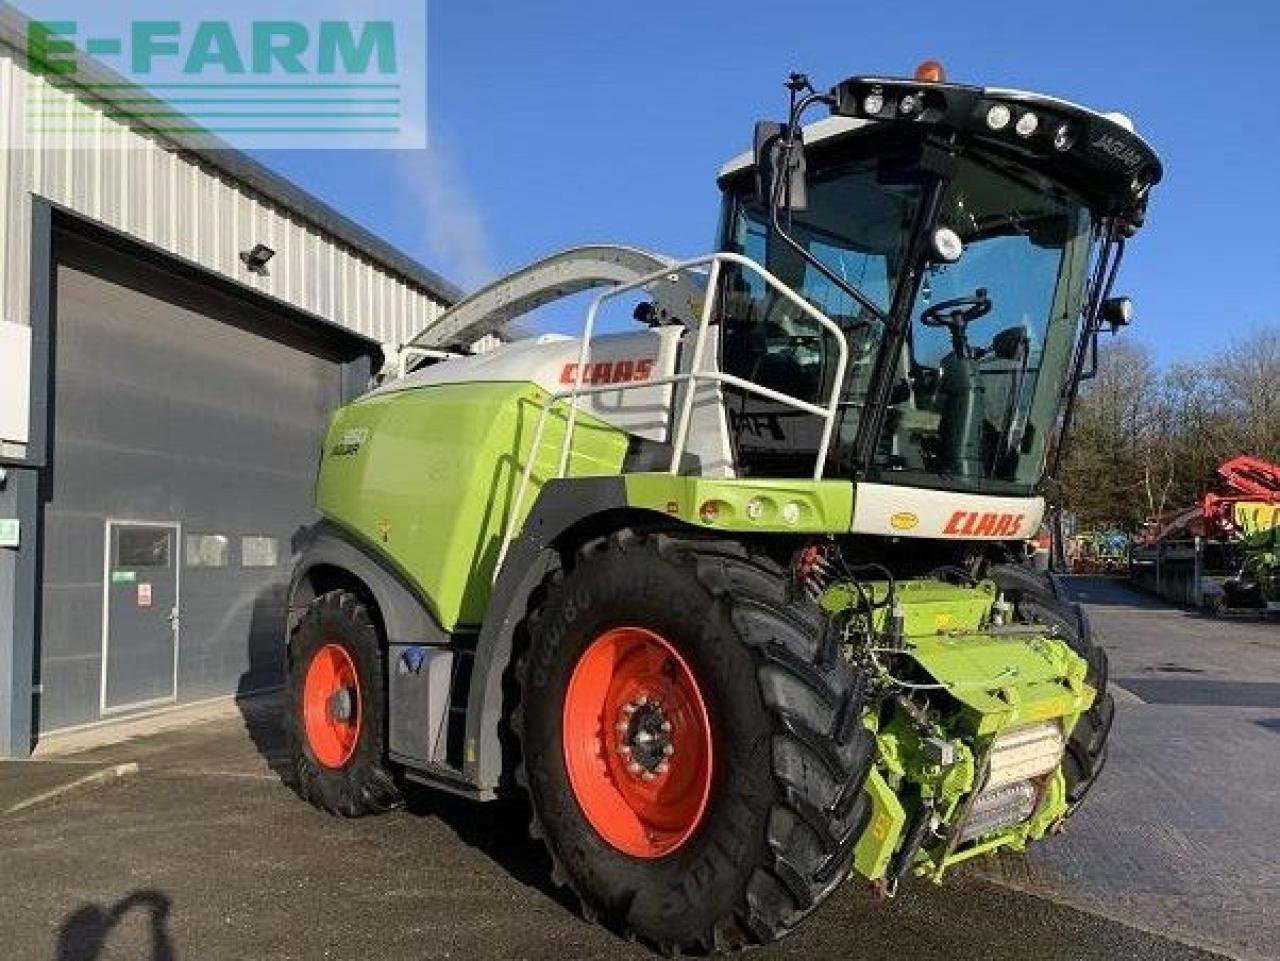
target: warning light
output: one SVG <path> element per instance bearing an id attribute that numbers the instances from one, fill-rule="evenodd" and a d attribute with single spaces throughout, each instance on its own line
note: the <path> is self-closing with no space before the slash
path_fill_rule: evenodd
<path id="1" fill-rule="evenodd" d="M 914 79 L 921 82 L 941 83 L 946 81 L 945 69 L 938 60 L 930 59 L 921 63 L 915 70 Z"/>

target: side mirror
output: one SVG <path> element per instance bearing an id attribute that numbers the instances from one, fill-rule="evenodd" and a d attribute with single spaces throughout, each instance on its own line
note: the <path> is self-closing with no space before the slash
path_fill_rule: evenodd
<path id="1" fill-rule="evenodd" d="M 1108 297 L 1101 306 L 1100 313 L 1100 319 L 1110 326 L 1112 333 L 1118 332 L 1120 328 L 1130 325 L 1133 318 L 1134 309 L 1132 300 L 1128 296 Z"/>
<path id="2" fill-rule="evenodd" d="M 1112 334 L 1117 334 L 1121 328 L 1129 326 L 1133 320 L 1134 309 L 1132 300 L 1127 295 L 1105 298 L 1099 309 L 1098 317 L 1100 322 L 1099 328 L 1092 333 L 1090 347 L 1091 359 L 1089 368 L 1082 371 L 1080 378 L 1081 382 L 1093 379 L 1097 375 L 1098 365 L 1098 344 L 1102 324 L 1108 325 Z"/>
<path id="3" fill-rule="evenodd" d="M 807 167 L 802 140 L 795 142 L 787 157 L 786 125 L 770 121 L 760 121 L 755 126 L 754 149 L 756 180 L 756 200 L 761 206 L 769 208 L 775 196 L 780 196 L 780 209 L 800 211 L 807 210 Z"/>

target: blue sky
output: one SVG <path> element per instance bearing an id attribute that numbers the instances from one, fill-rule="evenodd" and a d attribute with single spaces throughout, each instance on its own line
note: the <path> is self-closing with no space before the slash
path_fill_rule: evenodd
<path id="1" fill-rule="evenodd" d="M 1257 325 L 1280 322 L 1268 284 L 1280 270 L 1280 104 L 1275 97 L 1280 4 L 1259 0 L 1075 3 L 894 3 L 737 0 L 731 3 L 433 0 L 429 12 L 430 148 L 424 152 L 275 152 L 258 154 L 265 162 L 466 288 L 563 246 L 592 241 L 622 242 L 680 255 L 702 254 L 712 246 L 717 209 L 714 175 L 723 160 L 747 147 L 755 119 L 779 117 L 784 109 L 782 81 L 790 69 L 802 69 L 822 88 L 858 73 L 909 74 L 922 59 L 938 57 L 954 81 L 1030 89 L 1129 114 L 1165 160 L 1166 179 L 1154 195 L 1148 226 L 1131 246 L 1119 285 L 1139 306 L 1135 336 L 1166 361 L 1192 359 Z"/>

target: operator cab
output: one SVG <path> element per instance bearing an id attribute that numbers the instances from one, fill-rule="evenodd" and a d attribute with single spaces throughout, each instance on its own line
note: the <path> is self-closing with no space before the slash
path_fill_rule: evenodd
<path id="1" fill-rule="evenodd" d="M 850 357 L 827 474 L 919 487 L 1028 497 L 1040 483 L 1066 397 L 1072 396 L 1100 319 L 1122 313 L 1106 297 L 1124 239 L 1142 224 L 1149 188 L 1161 178 L 1160 161 L 1124 120 L 1039 95 L 954 85 L 927 78 L 915 80 L 856 78 L 808 99 L 830 106 L 834 115 L 790 139 L 803 154 L 779 160 L 779 141 L 800 124 L 776 125 L 775 142 L 727 165 L 719 179 L 725 198 L 721 249 L 755 260 L 842 327 Z M 721 363 L 726 372 L 813 403 L 831 393 L 836 354 L 835 338 L 748 272 L 728 267 L 723 277 Z M 817 418 L 756 395 L 726 388 L 729 428 L 740 473 L 750 476 L 807 476 L 822 426 Z M 786 200 L 800 167 L 799 201 Z M 789 173 L 770 181 L 770 163 Z"/>

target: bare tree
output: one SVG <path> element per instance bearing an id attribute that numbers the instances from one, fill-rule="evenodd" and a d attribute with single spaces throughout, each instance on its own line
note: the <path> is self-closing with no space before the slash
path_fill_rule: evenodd
<path id="1" fill-rule="evenodd" d="M 1222 412 L 1231 419 L 1231 438 L 1239 449 L 1235 453 L 1247 453 L 1275 460 L 1280 458 L 1280 325 L 1255 328 L 1247 335 L 1232 340 L 1226 349 L 1212 360 L 1208 366 L 1218 394 L 1217 401 Z"/>
<path id="2" fill-rule="evenodd" d="M 1280 462 L 1280 327 L 1272 324 L 1237 339 L 1203 363 L 1180 363 L 1160 372 L 1144 346 L 1123 340 L 1106 346 L 1101 353 L 1097 378 L 1085 384 L 1061 480 L 1062 501 L 1086 527 L 1136 530 L 1144 519 L 1195 502 L 1213 481 L 1216 465 L 1242 452 Z"/>

